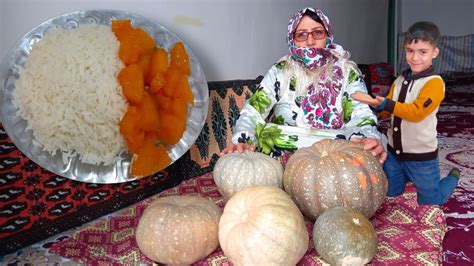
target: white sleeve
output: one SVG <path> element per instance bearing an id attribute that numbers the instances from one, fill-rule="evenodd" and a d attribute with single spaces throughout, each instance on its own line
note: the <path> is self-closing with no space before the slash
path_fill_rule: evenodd
<path id="1" fill-rule="evenodd" d="M 266 119 L 269 115 L 276 102 L 275 82 L 277 81 L 277 72 L 278 70 L 274 65 L 264 77 L 260 83 L 255 93 L 247 100 L 242 109 L 239 117 L 233 130 L 234 133 L 231 141 L 235 144 L 241 142 L 251 143 L 255 145 L 257 144 L 255 135 L 256 125 L 259 123 L 266 123 Z"/>

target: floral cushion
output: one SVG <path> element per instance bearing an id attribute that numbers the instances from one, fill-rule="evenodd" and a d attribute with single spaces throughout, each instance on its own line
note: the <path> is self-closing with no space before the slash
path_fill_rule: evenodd
<path id="1" fill-rule="evenodd" d="M 372 96 L 378 96 L 385 97 L 388 93 L 390 89 L 390 85 L 380 85 L 376 84 L 378 85 L 372 85 L 371 92 Z"/>
<path id="2" fill-rule="evenodd" d="M 390 86 L 394 79 L 394 72 L 393 68 L 390 64 L 383 62 L 379 63 L 369 65 L 370 79 L 371 85 L 388 85 Z"/>

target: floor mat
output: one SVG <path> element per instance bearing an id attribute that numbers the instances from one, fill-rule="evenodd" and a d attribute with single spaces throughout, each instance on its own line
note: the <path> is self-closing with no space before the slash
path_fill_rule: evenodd
<path id="1" fill-rule="evenodd" d="M 74 261 L 91 265 L 109 264 L 117 265 L 143 263 L 152 265 L 152 262 L 141 253 L 136 243 L 134 233 L 140 217 L 146 207 L 156 198 L 171 195 L 198 195 L 209 198 L 219 206 L 223 208 L 223 201 L 214 183 L 212 174 L 209 173 L 194 179 L 185 181 L 178 186 L 163 192 L 156 196 L 148 199 L 91 224 L 77 229 L 71 237 L 51 245 L 50 252 Z M 416 202 L 416 192 L 410 185 L 402 196 L 394 198 L 386 198 L 381 207 L 371 220 L 376 230 L 379 240 L 378 250 L 372 262 L 373 265 L 391 265 L 440 264 L 442 259 L 442 243 L 445 233 L 446 225 L 442 210 L 436 206 L 419 206 Z M 199 261 L 194 265 L 221 265 L 228 262 L 222 251 L 220 247 L 204 260 Z M 318 257 L 311 240 L 306 255 L 300 260 L 299 265 L 322 265 L 323 261 Z M 311 237 L 312 223 L 307 221 L 308 232 Z"/>

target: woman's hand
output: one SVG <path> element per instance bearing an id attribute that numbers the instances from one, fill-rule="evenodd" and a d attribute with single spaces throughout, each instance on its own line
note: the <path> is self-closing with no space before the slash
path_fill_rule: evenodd
<path id="1" fill-rule="evenodd" d="M 383 164 L 387 157 L 387 154 L 385 150 L 381 141 L 377 139 L 373 138 L 354 138 L 350 139 L 355 142 L 362 143 L 364 144 L 364 149 L 366 150 L 370 150 L 373 156 L 377 157 L 378 155 L 379 157 L 379 162 Z"/>
<path id="2" fill-rule="evenodd" d="M 362 103 L 367 104 L 374 108 L 377 108 L 380 104 L 384 102 L 384 97 L 376 96 L 376 98 L 372 98 L 369 94 L 361 92 L 362 91 L 358 91 L 352 94 L 351 93 L 351 98 Z"/>
<path id="3" fill-rule="evenodd" d="M 246 150 L 255 151 L 256 149 L 256 147 L 255 146 L 250 144 L 239 143 L 237 144 L 231 144 L 223 150 L 221 151 L 220 156 L 224 156 L 222 155 L 233 153 L 234 151 L 238 151 L 241 153 Z"/>

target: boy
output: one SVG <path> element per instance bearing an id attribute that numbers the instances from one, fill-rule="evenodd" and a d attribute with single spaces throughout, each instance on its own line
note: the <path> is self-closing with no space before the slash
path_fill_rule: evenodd
<path id="1" fill-rule="evenodd" d="M 446 202 L 453 192 L 460 177 L 460 172 L 458 168 L 453 168 L 445 178 L 440 180 L 440 171 L 438 159 L 437 122 L 436 114 L 441 103 L 444 98 L 445 88 L 442 78 L 434 73 L 431 61 L 439 55 L 438 43 L 439 31 L 436 25 L 430 22 L 417 22 L 410 27 L 404 41 L 406 61 L 411 68 L 404 72 L 394 81 L 386 98 L 378 96 L 374 99 L 368 95 L 360 93 L 352 95 L 353 99 L 369 104 L 382 116 L 391 116 L 391 125 L 387 132 L 388 142 L 388 157 L 384 165 L 384 170 L 387 175 L 389 186 L 387 196 L 393 197 L 402 194 L 407 183 L 411 181 L 417 189 L 417 200 L 419 204 L 442 204 Z"/>

